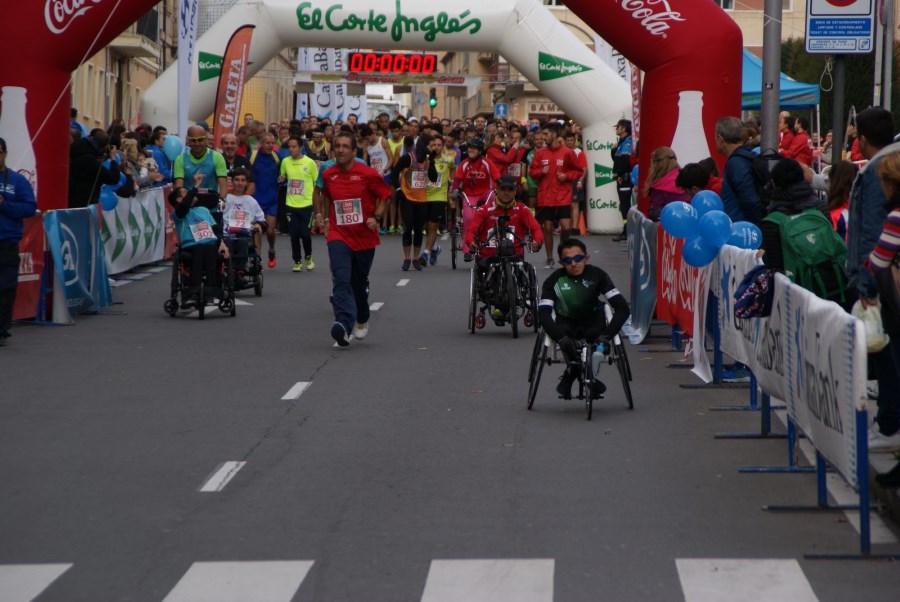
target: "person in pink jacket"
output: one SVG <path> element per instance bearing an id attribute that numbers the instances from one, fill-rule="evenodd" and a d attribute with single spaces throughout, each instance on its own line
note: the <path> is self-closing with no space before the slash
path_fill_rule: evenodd
<path id="1" fill-rule="evenodd" d="M 655 149 L 651 154 L 651 164 L 644 188 L 644 194 L 650 197 L 649 217 L 654 221 L 658 221 L 662 210 L 665 205 L 675 201 L 683 201 L 690 202 L 690 195 L 675 184 L 680 171 L 676 156 L 673 150 L 668 147 L 662 146 Z"/>

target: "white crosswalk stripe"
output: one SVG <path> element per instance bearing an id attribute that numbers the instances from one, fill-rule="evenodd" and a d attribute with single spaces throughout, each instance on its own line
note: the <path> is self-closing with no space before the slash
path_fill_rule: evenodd
<path id="1" fill-rule="evenodd" d="M 0 598 L 5 602 L 29 602 L 38 596 L 60 576 L 73 566 L 72 564 L 20 564 L 18 565 L 0 565 Z"/>
<path id="2" fill-rule="evenodd" d="M 793 559 L 675 559 L 684 595 L 685 602 L 718 602 L 724 600 L 731 602 L 819 602 L 798 562 Z"/>
<path id="3" fill-rule="evenodd" d="M 295 595 L 313 564 L 313 561 L 258 561 L 256 562 L 197 562 L 192 565 L 175 587 L 166 597 L 163 602 L 245 602 L 251 600 L 255 602 L 289 602 Z"/>
<path id="4" fill-rule="evenodd" d="M 553 602 L 554 559 L 481 559 L 477 560 L 432 560 L 421 602 L 486 602 L 504 600 L 523 602 Z"/>

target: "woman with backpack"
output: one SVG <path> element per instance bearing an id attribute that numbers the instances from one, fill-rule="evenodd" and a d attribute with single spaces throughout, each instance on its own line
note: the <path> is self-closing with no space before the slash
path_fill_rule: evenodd
<path id="1" fill-rule="evenodd" d="M 767 267 L 784 273 L 795 283 L 824 299 L 835 301 L 843 306 L 847 303 L 847 280 L 844 266 L 847 252 L 845 244 L 833 229 L 825 205 L 804 178 L 804 172 L 800 163 L 792 159 L 783 159 L 772 168 L 771 175 L 773 190 L 772 199 L 767 209 L 768 215 L 761 223 L 763 259 Z"/>

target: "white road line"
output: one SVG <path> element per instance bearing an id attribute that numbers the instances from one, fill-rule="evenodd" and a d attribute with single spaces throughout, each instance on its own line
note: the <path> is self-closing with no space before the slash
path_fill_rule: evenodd
<path id="1" fill-rule="evenodd" d="M 303 392 L 313 383 L 309 382 L 305 382 L 301 381 L 292 386 L 284 396 L 280 399 L 285 400 L 293 400 L 298 399 Z"/>
<path id="2" fill-rule="evenodd" d="M 676 559 L 676 564 L 686 602 L 718 602 L 725 600 L 732 602 L 757 602 L 761 600 L 768 602 L 819 602 L 796 559 Z"/>
<path id="3" fill-rule="evenodd" d="M 449 232 L 442 234 L 440 238 L 443 242 L 444 241 L 448 240 L 450 236 Z"/>
<path id="4" fill-rule="evenodd" d="M 126 277 L 132 280 L 141 280 L 147 278 L 152 274 L 145 272 L 131 272 L 133 273 L 128 273 Z"/>
<path id="5" fill-rule="evenodd" d="M 127 280 L 113 280 L 111 279 L 109 283 L 111 287 L 117 288 L 131 283 L 133 281 Z"/>
<path id="6" fill-rule="evenodd" d="M 378 311 L 385 304 L 382 302 L 375 302 L 370 305 L 370 310 L 373 311 Z"/>
<path id="7" fill-rule="evenodd" d="M 500 600 L 514 600 L 518 602 L 553 602 L 554 559 L 481 559 L 477 560 L 432 560 L 421 602 L 490 602 Z"/>
<path id="8" fill-rule="evenodd" d="M 235 305 L 238 306 L 252 306 L 253 304 L 247 301 L 240 299 L 235 299 Z"/>
<path id="9" fill-rule="evenodd" d="M 0 565 L 0 597 L 5 602 L 29 602 L 38 596 L 60 576 L 74 565 L 70 564 L 34 564 Z"/>
<path id="10" fill-rule="evenodd" d="M 399 287 L 403 287 L 407 285 L 410 281 L 409 279 L 401 279 L 397 284 L 396 286 Z"/>
<path id="11" fill-rule="evenodd" d="M 153 274 L 155 274 L 171 269 L 171 267 L 156 266 L 156 267 L 147 268 L 147 271 Z"/>
<path id="12" fill-rule="evenodd" d="M 294 596 L 314 563 L 313 561 L 253 561 L 249 562 L 195 562 L 162 602 L 245 602 L 249 600 L 256 602 L 289 602 Z"/>
<path id="13" fill-rule="evenodd" d="M 217 469 L 207 480 L 199 490 L 201 492 L 221 492 L 228 483 L 246 463 L 245 461 L 228 461 L 220 465 Z"/>

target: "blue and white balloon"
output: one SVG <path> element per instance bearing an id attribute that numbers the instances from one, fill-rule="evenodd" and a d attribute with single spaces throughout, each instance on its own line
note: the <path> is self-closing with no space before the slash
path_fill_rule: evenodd
<path id="1" fill-rule="evenodd" d="M 660 222 L 663 228 L 667 233 L 676 238 L 689 238 L 694 236 L 698 233 L 699 217 L 696 209 L 686 202 L 680 201 L 675 201 L 664 206 L 660 215 Z"/>

